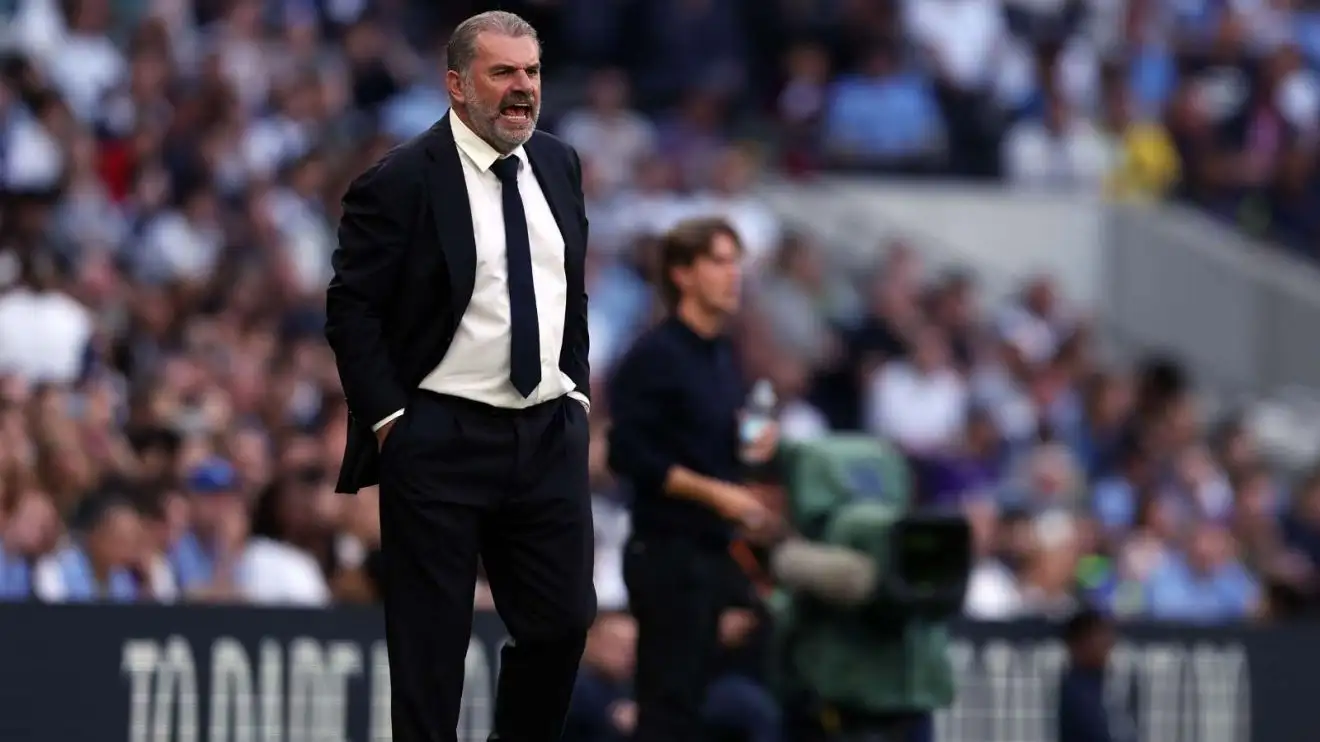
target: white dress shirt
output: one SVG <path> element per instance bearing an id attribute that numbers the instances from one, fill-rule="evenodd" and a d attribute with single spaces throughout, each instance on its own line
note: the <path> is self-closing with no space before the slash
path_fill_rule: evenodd
<path id="1" fill-rule="evenodd" d="M 460 158 L 472 217 L 476 247 L 476 272 L 473 294 L 446 354 L 438 366 L 421 381 L 420 389 L 506 408 L 526 408 L 568 394 L 589 409 L 589 401 L 575 390 L 575 382 L 558 367 L 564 329 L 567 288 L 564 260 L 564 242 L 553 213 L 522 146 L 507 155 L 520 161 L 518 185 L 528 225 L 541 354 L 541 381 L 532 394 L 524 398 L 510 382 L 510 342 L 511 314 L 508 294 L 506 248 L 501 184 L 490 168 L 501 156 L 494 148 L 471 131 L 456 114 L 449 117 Z M 401 409 L 375 424 L 375 431 L 404 413 Z"/>

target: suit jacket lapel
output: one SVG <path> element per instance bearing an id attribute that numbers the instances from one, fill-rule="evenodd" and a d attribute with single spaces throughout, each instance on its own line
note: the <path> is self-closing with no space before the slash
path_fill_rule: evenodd
<path id="1" fill-rule="evenodd" d="M 452 316 L 456 318 L 462 317 L 471 298 L 475 286 L 476 248 L 472 214 L 460 157 L 454 138 L 449 118 L 447 113 L 431 130 L 427 151 L 437 166 L 428 170 L 428 188 L 431 198 L 431 209 L 447 268 Z"/>
<path id="2" fill-rule="evenodd" d="M 535 135 L 524 148 L 528 155 L 534 173 L 549 204 L 565 244 L 564 253 L 566 269 L 571 271 L 581 269 L 585 249 L 584 240 L 572 201 L 571 187 L 565 169 L 548 166 L 556 163 L 547 163 L 545 154 L 536 143 L 537 139 Z"/>

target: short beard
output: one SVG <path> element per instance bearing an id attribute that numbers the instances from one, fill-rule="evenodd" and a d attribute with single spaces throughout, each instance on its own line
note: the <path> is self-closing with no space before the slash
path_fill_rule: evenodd
<path id="1" fill-rule="evenodd" d="M 471 127 L 477 135 L 488 143 L 500 154 L 507 155 L 530 140 L 539 118 L 539 108 L 533 108 L 531 115 L 531 126 L 524 132 L 504 133 L 500 131 L 497 122 L 500 116 L 500 103 L 490 108 L 481 103 L 474 85 L 469 75 L 463 75 L 461 83 Z"/>

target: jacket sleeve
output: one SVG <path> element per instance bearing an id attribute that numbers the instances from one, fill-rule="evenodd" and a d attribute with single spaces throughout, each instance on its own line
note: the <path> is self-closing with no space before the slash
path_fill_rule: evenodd
<path id="1" fill-rule="evenodd" d="M 573 355 L 573 373 L 569 374 L 574 381 L 578 392 L 590 401 L 591 397 L 591 376 L 589 356 L 590 343 L 588 317 L 588 295 L 584 280 L 578 313 L 564 330 L 572 333 L 571 344 Z M 568 152 L 571 168 L 571 178 L 577 214 L 585 249 L 590 249 L 589 222 L 586 210 L 581 159 L 576 151 L 569 147 Z"/>
<path id="2" fill-rule="evenodd" d="M 385 341 L 383 322 L 405 262 L 411 222 L 408 209 L 420 187 L 401 176 L 388 158 L 353 181 L 343 199 L 343 212 L 338 231 L 338 245 L 332 256 L 333 275 L 327 290 L 326 338 L 331 346 L 351 414 L 359 424 L 371 425 L 404 408 L 408 395 L 399 380 Z"/>

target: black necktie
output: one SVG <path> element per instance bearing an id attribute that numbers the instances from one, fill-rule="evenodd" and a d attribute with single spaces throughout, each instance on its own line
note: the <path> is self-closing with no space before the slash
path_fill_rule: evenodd
<path id="1" fill-rule="evenodd" d="M 501 182 L 507 258 L 507 281 L 510 305 L 510 379 L 515 389 L 526 398 L 539 386 L 541 378 L 538 319 L 530 250 L 530 242 L 525 213 L 517 182 L 520 160 L 512 155 L 496 160 L 491 169 Z"/>

